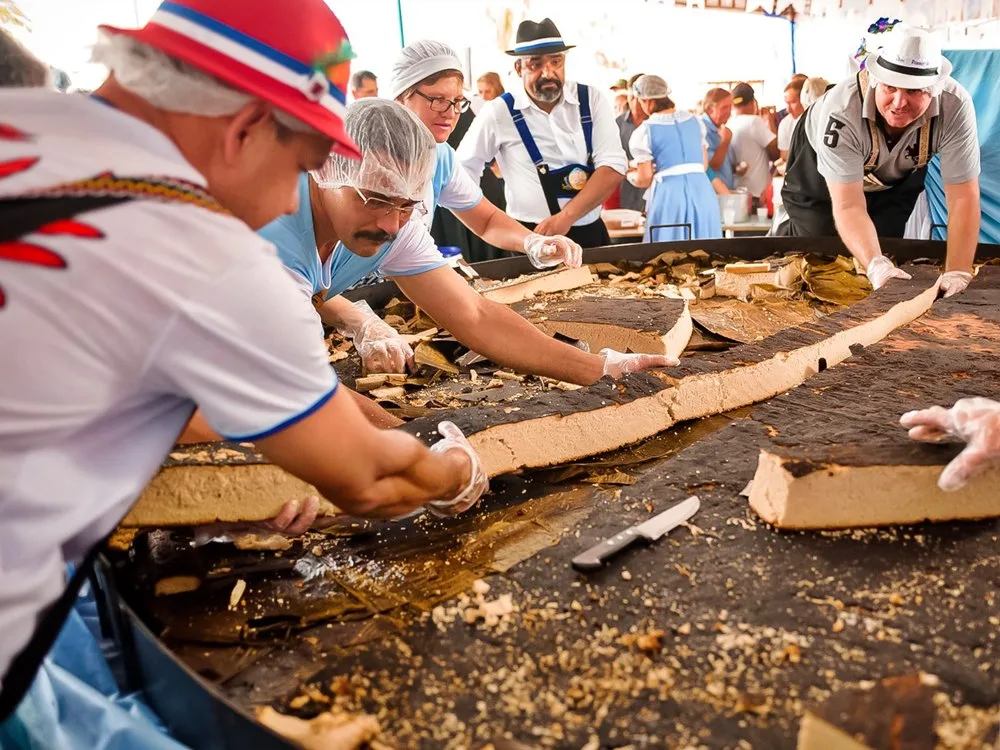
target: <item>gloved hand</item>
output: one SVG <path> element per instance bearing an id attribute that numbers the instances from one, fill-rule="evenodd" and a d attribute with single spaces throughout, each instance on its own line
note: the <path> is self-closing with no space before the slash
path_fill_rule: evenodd
<path id="1" fill-rule="evenodd" d="M 938 486 L 945 491 L 953 491 L 961 488 L 972 477 L 1000 461 L 1000 403 L 984 398 L 965 398 L 958 401 L 949 409 L 938 406 L 906 413 L 900 418 L 900 424 L 909 430 L 909 437 L 918 441 L 935 442 L 949 436 L 960 438 L 967 443 L 966 448 L 947 466 L 939 477 Z"/>
<path id="2" fill-rule="evenodd" d="M 972 273 L 961 271 L 948 271 L 941 275 L 939 288 L 945 298 L 951 297 L 964 291 L 968 286 L 974 277 Z"/>
<path id="3" fill-rule="evenodd" d="M 625 353 L 606 348 L 599 352 L 600 356 L 604 357 L 604 364 L 603 375 L 617 379 L 629 373 L 645 371 L 649 369 L 675 366 L 679 364 L 679 360 L 662 355 Z"/>
<path id="4" fill-rule="evenodd" d="M 396 330 L 379 318 L 364 300 L 353 304 L 354 312 L 350 320 L 345 320 L 338 330 L 341 334 L 352 337 L 355 347 L 362 359 L 365 370 L 369 373 L 405 373 L 408 367 L 412 368 L 414 355 L 412 348 L 402 338 Z"/>
<path id="5" fill-rule="evenodd" d="M 582 262 L 582 247 L 563 235 L 545 236 L 535 233 L 531 233 L 525 237 L 523 244 L 524 251 L 534 267 L 541 269 L 552 267 L 564 262 L 568 268 L 578 268 Z"/>
<path id="6" fill-rule="evenodd" d="M 472 507 L 489 488 L 489 480 L 478 456 L 460 429 L 453 422 L 443 421 L 438 424 L 437 431 L 443 438 L 431 446 L 430 450 L 436 452 L 444 452 L 455 449 L 463 451 L 469 458 L 471 465 L 471 476 L 468 484 L 456 497 L 449 500 L 437 500 L 429 502 L 426 508 L 436 516 L 455 516 Z"/>
<path id="7" fill-rule="evenodd" d="M 878 255 L 869 262 L 866 272 L 870 282 L 875 290 L 877 290 L 884 286 L 890 279 L 895 278 L 907 280 L 912 279 L 911 275 L 896 267 L 891 260 L 883 255 Z"/>

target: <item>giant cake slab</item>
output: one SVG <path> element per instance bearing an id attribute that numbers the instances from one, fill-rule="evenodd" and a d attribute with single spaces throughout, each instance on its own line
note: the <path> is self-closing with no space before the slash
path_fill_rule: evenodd
<path id="1" fill-rule="evenodd" d="M 686 347 L 693 331 L 690 312 L 686 301 L 681 299 L 622 299 L 606 297 L 589 296 L 556 302 L 520 302 L 512 308 L 549 336 L 559 334 L 586 342 L 593 353 L 608 348 L 624 352 L 648 353 L 679 357 Z"/>
<path id="2" fill-rule="evenodd" d="M 722 354 L 687 361 L 668 371 L 634 374 L 617 381 L 604 381 L 576 391 L 550 393 L 522 402 L 516 410 L 482 406 L 443 411 L 400 427 L 430 444 L 437 440 L 436 424 L 445 418 L 456 423 L 470 439 L 490 476 L 563 463 L 611 451 L 656 435 L 679 422 L 715 414 L 766 400 L 849 358 L 852 347 L 872 344 L 928 311 L 936 295 L 937 269 L 913 266 L 911 280 L 893 280 L 886 287 L 852 307 L 805 326 L 785 330 L 765 341 L 732 349 Z M 127 525 L 175 525 L 204 523 L 210 520 L 257 521 L 273 518 L 286 500 L 316 493 L 315 489 L 256 458 L 219 464 L 211 454 L 207 462 L 177 457 L 151 483 L 129 515 Z"/>
<path id="3" fill-rule="evenodd" d="M 936 484 L 941 471 L 964 447 L 957 441 L 932 444 L 911 441 L 897 422 L 902 413 L 935 405 L 949 406 L 962 397 L 995 396 L 1000 392 L 1000 268 L 985 267 L 965 294 L 937 302 L 931 312 L 846 361 L 838 370 L 813 377 L 806 388 L 797 389 L 756 410 L 754 418 L 766 424 L 772 437 L 761 453 L 750 496 L 750 505 L 762 518 L 778 527 L 792 529 L 865 527 L 1000 516 L 1000 467 L 992 467 L 956 492 L 943 492 Z"/>
<path id="4" fill-rule="evenodd" d="M 166 459 L 160 471 L 150 482 L 121 524 L 127 527 L 193 525 L 221 522 L 264 521 L 276 517 L 286 501 L 321 495 L 315 488 L 269 462 L 248 443 L 204 443 L 176 446 Z M 323 514 L 335 514 L 339 510 L 327 500 L 320 499 L 320 509 Z"/>
<path id="5" fill-rule="evenodd" d="M 682 421 L 695 419 L 760 402 L 784 392 L 851 356 L 852 347 L 871 345 L 928 311 L 936 296 L 937 270 L 925 267 L 911 267 L 912 280 L 896 280 L 858 304 L 805 326 L 789 329 L 761 342 L 732 349 L 719 355 L 683 361 L 679 367 L 664 371 L 632 375 L 616 382 L 606 381 L 577 391 L 547 395 L 522 404 L 518 411 L 479 407 L 448 411 L 422 418 L 401 427 L 429 443 L 437 439 L 436 423 L 444 418 L 454 422 L 464 431 L 478 452 L 491 476 L 532 468 L 554 465 L 620 448 L 652 436 Z"/>

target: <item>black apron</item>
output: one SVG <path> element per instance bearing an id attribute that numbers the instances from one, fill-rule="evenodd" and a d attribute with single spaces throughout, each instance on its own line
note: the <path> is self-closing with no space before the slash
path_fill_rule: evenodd
<path id="1" fill-rule="evenodd" d="M 572 199 L 582 190 L 591 174 L 595 171 L 592 152 L 593 124 L 590 106 L 588 86 L 581 84 L 577 84 L 581 121 L 587 152 L 587 164 L 570 164 L 557 169 L 552 169 L 546 164 L 526 123 L 522 111 L 515 109 L 513 96 L 508 92 L 501 96 L 509 111 L 522 141 L 536 169 L 550 214 L 557 215 L 561 209 L 558 199 Z"/>
<path id="2" fill-rule="evenodd" d="M 89 228 L 73 220 L 76 216 L 136 199 L 191 203 L 215 212 L 228 213 L 200 186 L 171 179 L 117 177 L 109 172 L 89 179 L 24 194 L 0 198 L 0 245 L 9 244 L 13 249 L 6 260 L 18 260 L 16 243 L 28 235 L 49 231 L 68 235 Z M 0 685 L 0 724 L 13 713 L 30 687 L 42 662 L 52 646 L 72 608 L 82 585 L 91 572 L 99 550 L 103 547 L 105 540 L 101 540 L 87 553 L 58 599 L 39 614 L 37 623 L 29 641 L 12 660 Z"/>
<path id="3" fill-rule="evenodd" d="M 775 231 L 776 236 L 838 236 L 833 216 L 832 204 L 826 180 L 818 171 L 816 152 L 808 140 L 807 131 L 810 120 L 819 109 L 811 105 L 793 133 L 782 191 L 783 206 L 789 217 Z M 867 120 L 872 144 L 864 166 L 864 186 L 867 210 L 879 237 L 903 238 L 905 226 L 924 187 L 928 161 L 932 157 L 931 146 L 935 118 L 931 118 L 919 129 L 918 140 L 919 152 L 916 168 L 894 184 L 884 184 L 875 175 L 880 148 L 876 123 Z M 868 86 L 867 76 L 862 72 L 858 77 L 859 95 L 862 99 Z"/>

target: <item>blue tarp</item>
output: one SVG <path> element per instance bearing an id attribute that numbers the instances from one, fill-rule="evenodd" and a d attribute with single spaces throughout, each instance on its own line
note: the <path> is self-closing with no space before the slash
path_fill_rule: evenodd
<path id="1" fill-rule="evenodd" d="M 964 50 L 944 52 L 954 67 L 952 76 L 968 90 L 974 100 L 981 148 L 982 172 L 980 176 L 980 186 L 982 198 L 982 222 L 979 241 L 1000 244 L 1000 97 L 996 96 L 997 78 L 1000 73 L 1000 50 Z M 940 171 L 939 157 L 935 157 L 929 165 L 926 183 L 926 190 L 933 225 L 947 225 L 947 213 Z M 934 226 L 932 239 L 945 239 L 945 228 Z"/>
<path id="2" fill-rule="evenodd" d="M 169 737 L 158 718 L 137 694 L 121 694 L 112 669 L 118 657 L 110 643 L 102 641 L 96 607 L 87 583 L 27 695 L 10 718 L 0 725 L 0 750 L 176 750 L 186 750 L 184 746 Z"/>

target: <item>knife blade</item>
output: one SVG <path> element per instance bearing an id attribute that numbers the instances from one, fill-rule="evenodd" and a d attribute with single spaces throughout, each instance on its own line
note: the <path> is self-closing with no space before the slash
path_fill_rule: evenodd
<path id="1" fill-rule="evenodd" d="M 696 496 L 692 496 L 678 504 L 640 524 L 631 527 L 599 543 L 572 559 L 571 563 L 573 567 L 582 570 L 592 570 L 600 568 L 607 559 L 641 539 L 653 542 L 692 517 L 700 509 L 700 499 Z"/>

